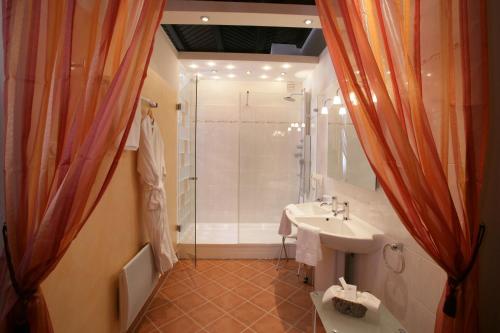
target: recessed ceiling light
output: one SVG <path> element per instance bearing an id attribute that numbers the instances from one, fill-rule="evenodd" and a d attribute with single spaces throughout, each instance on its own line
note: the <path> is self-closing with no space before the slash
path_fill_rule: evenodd
<path id="1" fill-rule="evenodd" d="M 246 71 L 246 74 L 249 75 L 251 74 L 251 71 L 247 70 L 249 71 Z"/>
<path id="2" fill-rule="evenodd" d="M 281 66 L 281 67 L 285 69 L 287 69 L 291 67 L 291 65 L 287 63 L 286 63 Z"/>
<path id="3" fill-rule="evenodd" d="M 208 61 L 210 62 L 207 62 L 207 64 L 209 67 L 213 67 L 217 64 L 216 63 L 212 61 Z"/>
<path id="4" fill-rule="evenodd" d="M 200 18 L 202 22 L 208 22 L 209 21 L 209 17 L 207 16 L 201 16 Z"/>
<path id="5" fill-rule="evenodd" d="M 281 72 L 280 74 L 281 76 L 285 76 L 286 74 L 286 72 Z"/>
<path id="6" fill-rule="evenodd" d="M 216 74 L 217 72 L 217 70 L 216 69 L 212 69 L 210 72 L 213 74 Z"/>
<path id="7" fill-rule="evenodd" d="M 233 74 L 228 74 L 227 77 L 230 78 L 234 78 L 237 76 Z"/>
<path id="8" fill-rule="evenodd" d="M 217 80 L 221 78 L 218 76 L 212 76 L 212 80 L 213 79 Z"/>
<path id="9" fill-rule="evenodd" d="M 227 69 L 231 69 L 230 70 L 235 68 L 235 66 L 231 64 L 230 64 L 226 66 Z"/>
<path id="10" fill-rule="evenodd" d="M 199 68 L 198 67 L 198 65 L 194 64 L 190 64 L 189 67 L 193 69 Z"/>
<path id="11" fill-rule="evenodd" d="M 272 69 L 272 67 L 268 65 L 266 65 L 262 67 L 262 69 L 267 71 Z"/>
<path id="12" fill-rule="evenodd" d="M 199 77 L 202 77 L 204 75 L 201 73 L 197 73 L 198 78 Z"/>
<path id="13" fill-rule="evenodd" d="M 266 75 L 261 75 L 260 78 L 262 79 L 266 79 L 269 77 Z"/>
<path id="14" fill-rule="evenodd" d="M 427 73 L 426 75 L 427 77 L 431 77 L 432 75 L 432 73 Z"/>
<path id="15" fill-rule="evenodd" d="M 313 24 L 311 23 L 314 22 L 310 19 L 306 19 L 305 21 L 304 19 L 304 23 L 307 25 Z"/>
<path id="16" fill-rule="evenodd" d="M 281 77 L 279 77 L 275 79 L 277 80 L 275 81 L 281 81 L 285 80 Z"/>

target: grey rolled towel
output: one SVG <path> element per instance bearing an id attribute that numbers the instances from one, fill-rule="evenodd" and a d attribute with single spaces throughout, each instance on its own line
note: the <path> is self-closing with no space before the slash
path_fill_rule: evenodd
<path id="1" fill-rule="evenodd" d="M 357 318 L 361 318 L 365 316 L 367 309 L 364 305 L 346 300 L 336 297 L 335 296 L 332 300 L 335 309 L 339 312 L 343 314 Z"/>

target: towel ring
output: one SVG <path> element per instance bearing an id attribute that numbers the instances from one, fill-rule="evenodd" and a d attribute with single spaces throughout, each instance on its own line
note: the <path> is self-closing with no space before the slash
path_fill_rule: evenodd
<path id="1" fill-rule="evenodd" d="M 387 268 L 388 268 L 392 271 L 397 274 L 401 274 L 404 271 L 405 267 L 405 261 L 403 253 L 403 244 L 401 243 L 388 243 L 384 245 L 383 250 L 383 256 L 384 262 Z M 391 266 L 388 262 L 386 252 L 387 254 L 387 249 L 389 249 L 393 251 L 398 253 L 398 256 L 400 260 L 400 267 L 397 269 Z"/>

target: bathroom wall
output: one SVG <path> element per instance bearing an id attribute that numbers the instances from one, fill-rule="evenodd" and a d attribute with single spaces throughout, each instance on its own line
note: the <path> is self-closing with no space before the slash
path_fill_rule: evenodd
<path id="1" fill-rule="evenodd" d="M 299 96 L 296 102 L 289 102 L 282 100 L 287 94 L 287 84 L 283 82 L 255 81 L 210 80 L 200 80 L 198 87 L 197 160 L 197 222 L 204 228 L 203 224 L 225 224 L 220 231 L 226 236 L 219 240 L 224 243 L 238 243 L 238 221 L 247 225 L 258 223 L 279 223 L 281 208 L 290 202 L 296 202 L 298 195 L 298 161 L 293 155 L 301 136 L 301 132 L 288 132 L 287 129 L 291 122 L 300 122 L 301 100 Z M 209 242 L 218 242 L 212 233 Z M 243 233 L 240 233 L 240 242 L 245 242 Z M 203 234 L 203 230 L 197 239 L 201 242 L 207 241 L 200 238 Z M 248 90 L 248 106 L 245 104 Z"/>
<path id="2" fill-rule="evenodd" d="M 136 152 L 125 151 L 120 160 L 113 179 L 99 204 L 56 268 L 41 285 L 46 299 L 55 332 L 91 332 L 102 333 L 119 332 L 118 303 L 118 274 L 123 265 L 130 260 L 147 241 L 140 219 L 140 191 L 136 169 Z M 167 204 L 171 236 L 175 242 L 176 236 L 174 229 L 176 222 L 176 113 L 175 106 L 177 99 L 178 64 L 175 53 L 170 47 L 160 28 L 156 36 L 155 46 L 147 76 L 141 94 L 159 103 L 159 108 L 153 111 L 156 120 L 161 128 L 164 141 L 167 170 Z"/>
<path id="3" fill-rule="evenodd" d="M 367 255 L 356 255 L 354 262 L 354 282 L 359 285 L 361 289 L 369 290 L 379 297 L 410 333 L 433 332 L 436 311 L 446 277 L 445 273 L 436 265 L 413 239 L 403 226 L 382 190 L 369 190 L 358 187 L 327 177 L 327 158 L 328 138 L 327 117 L 313 112 L 312 127 L 313 155 L 313 171 L 323 176 L 325 180 L 324 189 L 325 194 L 337 195 L 341 201 L 349 201 L 352 214 L 357 216 L 383 231 L 386 236 L 385 242 L 400 242 L 404 244 L 404 253 L 406 264 L 406 270 L 401 274 L 393 274 L 384 264 L 381 251 Z M 306 81 L 305 87 L 312 92 L 311 107 L 315 108 L 325 97 L 333 97 L 337 91 L 338 85 L 328 52 L 325 50 L 321 55 L 319 65 Z M 390 261 L 397 259 L 390 257 Z"/>

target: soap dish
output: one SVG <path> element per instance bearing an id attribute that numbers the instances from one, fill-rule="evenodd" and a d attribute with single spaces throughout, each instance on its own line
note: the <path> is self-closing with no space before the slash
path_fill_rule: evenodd
<path id="1" fill-rule="evenodd" d="M 343 314 L 357 318 L 361 318 L 364 317 L 367 311 L 367 307 L 359 303 L 354 302 L 350 301 L 337 297 L 333 297 L 332 301 L 335 309 L 339 312 Z"/>

